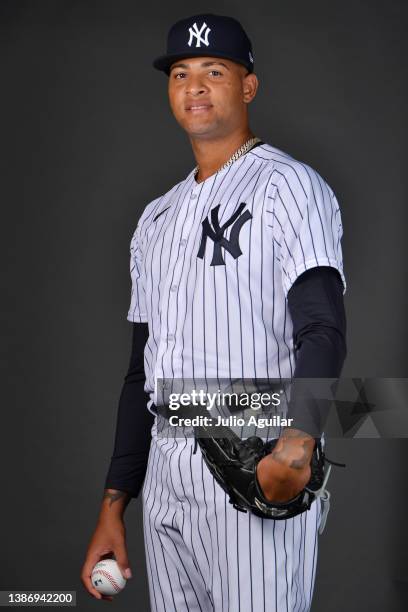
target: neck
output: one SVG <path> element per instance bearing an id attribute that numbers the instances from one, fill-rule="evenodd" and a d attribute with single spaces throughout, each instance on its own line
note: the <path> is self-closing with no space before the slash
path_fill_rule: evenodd
<path id="1" fill-rule="evenodd" d="M 249 127 L 245 128 L 232 134 L 215 139 L 196 139 L 190 136 L 190 141 L 199 171 L 196 177 L 196 182 L 201 182 L 216 172 L 233 154 L 241 145 L 254 136 Z"/>

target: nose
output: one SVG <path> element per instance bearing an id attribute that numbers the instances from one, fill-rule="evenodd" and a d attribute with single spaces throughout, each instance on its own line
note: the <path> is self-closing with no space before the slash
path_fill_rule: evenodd
<path id="1" fill-rule="evenodd" d="M 207 92 L 207 88 L 203 82 L 200 75 L 193 75 L 191 74 L 188 79 L 187 87 L 186 88 L 186 93 L 196 96 Z"/>

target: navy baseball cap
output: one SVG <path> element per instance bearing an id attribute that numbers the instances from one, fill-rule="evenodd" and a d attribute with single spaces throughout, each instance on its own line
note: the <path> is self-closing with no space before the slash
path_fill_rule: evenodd
<path id="1" fill-rule="evenodd" d="M 167 39 L 167 53 L 154 60 L 153 65 L 156 69 L 163 71 L 168 75 L 170 74 L 170 66 L 176 61 L 183 58 L 208 56 L 228 59 L 244 65 L 249 72 L 253 72 L 254 64 L 251 41 L 239 21 L 231 17 L 212 14 L 195 15 L 178 21 L 170 28 Z"/>

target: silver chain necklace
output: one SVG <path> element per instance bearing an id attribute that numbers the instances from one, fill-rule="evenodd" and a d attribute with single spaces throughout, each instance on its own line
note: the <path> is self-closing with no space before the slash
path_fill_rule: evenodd
<path id="1" fill-rule="evenodd" d="M 241 145 L 233 154 L 217 171 L 218 172 L 224 169 L 229 166 L 248 151 L 256 144 L 262 140 L 257 137 L 252 137 Z M 194 177 L 196 177 L 199 171 L 199 166 L 197 165 L 194 169 Z"/>

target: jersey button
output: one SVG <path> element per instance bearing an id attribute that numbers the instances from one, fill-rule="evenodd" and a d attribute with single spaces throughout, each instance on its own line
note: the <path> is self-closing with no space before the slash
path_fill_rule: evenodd
<path id="1" fill-rule="evenodd" d="M 169 341 L 170 339 L 170 341 L 174 339 L 174 335 L 172 334 L 168 334 L 167 337 Z"/>
<path id="2" fill-rule="evenodd" d="M 172 285 L 171 287 L 171 291 L 173 291 L 173 292 L 177 290 L 177 285 Z"/>
<path id="3" fill-rule="evenodd" d="M 187 241 L 186 239 L 182 239 L 180 242 L 180 244 L 181 246 L 185 246 Z"/>
<path id="4" fill-rule="evenodd" d="M 191 195 L 191 199 L 196 199 L 197 198 L 197 194 L 193 193 Z"/>

